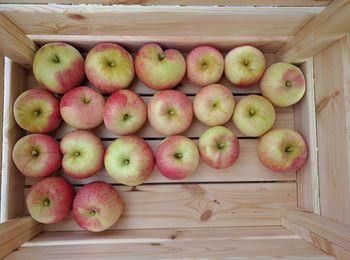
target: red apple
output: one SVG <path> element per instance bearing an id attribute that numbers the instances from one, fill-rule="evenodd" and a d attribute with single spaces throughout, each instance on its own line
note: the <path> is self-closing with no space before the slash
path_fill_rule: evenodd
<path id="1" fill-rule="evenodd" d="M 46 133 L 50 132 L 54 130 L 60 125 L 61 121 L 61 117 L 59 109 L 59 101 L 49 91 L 42 89 L 31 89 L 26 91 L 19 95 L 14 103 L 14 117 L 18 125 L 25 130 L 29 132 L 40 133 Z"/>
<path id="2" fill-rule="evenodd" d="M 155 162 L 153 152 L 149 145 L 140 137 L 129 135 L 131 136 L 124 136 L 112 142 L 108 147 L 105 154 L 104 162 L 107 173 L 115 180 L 123 184 L 130 186 L 136 186 L 142 184 L 145 180 L 149 178 L 153 171 Z"/>
<path id="3" fill-rule="evenodd" d="M 102 91 L 106 93 L 112 93 L 117 90 L 127 88 L 131 83 L 134 77 L 134 68 L 133 59 L 129 52 L 125 50 L 122 46 L 114 43 L 100 43 L 90 50 L 86 58 L 85 65 L 85 69 L 88 80 L 95 86 Z"/>
<path id="4" fill-rule="evenodd" d="M 199 162 L 199 153 L 196 144 L 190 139 L 186 137 L 178 135 L 168 137 L 159 144 L 157 148 L 156 155 L 156 159 L 157 167 L 162 175 L 170 179 L 174 180 L 178 180 L 186 178 L 193 174 L 196 170 Z"/>
<path id="5" fill-rule="evenodd" d="M 239 141 L 233 132 L 226 128 L 222 126 L 216 126 L 208 129 L 200 136 L 199 143 L 199 151 L 202 159 L 211 167 L 217 169 L 224 169 L 232 166 L 238 159 L 240 150 Z"/>
<path id="6" fill-rule="evenodd" d="M 158 92 L 153 96 L 148 104 L 148 118 L 151 125 L 160 133 L 166 135 L 172 135 L 179 134 L 185 131 L 190 125 L 192 121 L 193 117 L 193 110 L 192 105 L 189 99 L 186 95 L 179 91 L 171 90 L 166 90 Z"/>
<path id="7" fill-rule="evenodd" d="M 219 81 L 222 75 L 224 68 L 224 59 L 222 54 L 216 49 L 212 47 L 208 46 L 201 46 L 192 50 L 188 55 L 186 59 L 187 71 L 187 76 L 192 83 L 203 86 L 215 83 Z"/>
<path id="8" fill-rule="evenodd" d="M 14 146 L 12 156 L 14 162 L 19 171 L 26 176 L 31 177 L 45 177 L 53 173 L 59 169 L 61 165 L 62 155 L 60 151 L 59 145 L 57 141 L 52 137 L 44 134 L 30 134 L 19 139 Z"/>
<path id="9" fill-rule="evenodd" d="M 52 177 L 47 177 L 34 184 L 30 190 L 26 197 L 26 202 L 27 208 L 31 216 L 37 221 L 41 223 L 48 224 L 52 224 L 57 223 L 63 220 L 71 210 L 74 196 L 74 189 L 66 180 L 61 177 L 54 176 Z"/>
<path id="10" fill-rule="evenodd" d="M 213 84 L 205 87 L 200 90 L 196 95 L 193 103 L 194 111 L 196 118 L 206 125 L 213 126 L 225 124 L 227 122 L 231 119 L 234 109 L 235 105 L 234 98 L 231 91 L 226 87 L 222 85 L 218 84 Z"/>
<path id="11" fill-rule="evenodd" d="M 60 146 L 63 156 L 62 166 L 65 172 L 70 176 L 77 179 L 81 179 L 89 177 L 93 175 L 102 169 L 103 165 L 104 155 L 104 146 L 101 141 L 97 136 L 90 132 L 85 130 L 76 130 L 69 133 L 63 137 L 61 141 Z"/>
<path id="12" fill-rule="evenodd" d="M 147 108 L 145 102 L 135 93 L 129 90 L 119 90 L 112 94 L 108 99 L 104 108 L 103 115 L 106 128 L 116 134 L 124 135 L 131 134 L 136 132 L 143 126 L 147 119 Z"/>
<path id="13" fill-rule="evenodd" d="M 71 126 L 78 129 L 89 129 L 94 128 L 100 125 L 103 121 L 103 110 L 105 102 L 103 96 L 99 93 L 92 89 L 87 87 L 81 86 L 82 87 L 75 88 L 66 93 L 62 98 L 60 104 L 60 109 L 61 115 L 64 121 Z"/>
<path id="14" fill-rule="evenodd" d="M 80 84 L 84 77 L 84 60 L 79 51 L 69 44 L 61 42 L 54 42 L 52 43 L 48 43 L 42 46 L 36 53 L 33 62 L 33 72 L 36 79 L 39 83 L 52 92 L 58 94 L 63 94 Z"/>
<path id="15" fill-rule="evenodd" d="M 263 96 L 270 100 L 275 106 L 284 107 L 290 106 L 296 104 L 303 96 L 306 90 L 306 86 L 305 79 L 302 72 L 299 68 L 292 64 L 279 62 L 272 65 L 267 69 L 260 83 Z"/>
<path id="16" fill-rule="evenodd" d="M 182 80 L 185 74 L 186 70 L 186 63 L 184 58 L 180 52 L 174 49 L 170 49 L 163 51 L 159 45 L 155 43 L 148 43 L 143 46 L 137 53 L 135 60 L 135 67 L 136 73 L 139 79 L 145 84 L 149 87 L 156 90 L 161 90 L 170 89 L 174 87 L 179 84 Z"/>
<path id="17" fill-rule="evenodd" d="M 97 181 L 88 184 L 81 188 L 76 195 L 73 204 L 73 216 L 77 223 L 84 229 L 94 232 L 99 232 L 108 229 L 117 222 L 121 215 L 123 208 L 123 202 L 117 191 L 109 184 L 101 181 Z"/>
<path id="18" fill-rule="evenodd" d="M 265 167 L 277 172 L 291 172 L 296 171 L 302 167 L 306 161 L 307 157 L 307 146 L 304 140 L 301 135 L 297 132 L 293 130 L 285 128 L 279 129 L 273 129 L 271 130 L 261 137 L 259 143 L 257 151 L 259 159 Z"/>
<path id="19" fill-rule="evenodd" d="M 240 46 L 233 49 L 226 55 L 225 60 L 225 74 L 228 79 L 229 80 L 238 87 L 248 87 L 256 83 L 260 80 L 263 75 L 265 68 L 266 62 L 264 56 L 261 51 L 254 47 L 245 45 L 247 46 Z"/>

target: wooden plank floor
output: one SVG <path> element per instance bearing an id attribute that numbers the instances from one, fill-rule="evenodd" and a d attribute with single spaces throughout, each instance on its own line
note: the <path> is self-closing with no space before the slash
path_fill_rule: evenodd
<path id="1" fill-rule="evenodd" d="M 299 260 L 306 259 L 323 260 L 334 259 L 305 241 L 298 236 L 281 227 L 232 227 L 230 228 L 208 228 L 186 229 L 167 229 L 106 231 L 102 233 L 72 232 L 45 232 L 25 244 L 8 256 L 5 260 L 18 259 L 34 260 L 47 259 L 109 259 L 124 258 L 131 259 L 192 258 L 196 257 L 209 258 L 250 259 L 288 259 Z"/>

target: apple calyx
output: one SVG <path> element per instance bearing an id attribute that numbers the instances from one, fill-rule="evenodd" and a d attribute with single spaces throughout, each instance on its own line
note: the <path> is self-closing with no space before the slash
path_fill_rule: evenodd
<path id="1" fill-rule="evenodd" d="M 33 113 L 34 116 L 39 116 L 41 113 L 41 111 L 39 110 L 35 110 Z"/>
<path id="2" fill-rule="evenodd" d="M 84 104 L 89 104 L 91 101 L 92 100 L 88 98 L 84 98 L 83 101 Z"/>
<path id="3" fill-rule="evenodd" d="M 60 60 L 57 54 L 52 54 L 51 60 L 55 63 L 60 63 Z"/>
<path id="4" fill-rule="evenodd" d="M 208 64 L 205 62 L 202 63 L 202 68 L 205 69 L 209 68 L 208 67 Z"/>
<path id="5" fill-rule="evenodd" d="M 50 203 L 50 199 L 49 198 L 45 198 L 42 202 L 42 205 L 45 207 L 49 207 Z"/>
<path id="6" fill-rule="evenodd" d="M 164 60 L 165 56 L 165 54 L 163 53 L 159 53 L 158 56 L 159 61 L 160 61 Z"/>
<path id="7" fill-rule="evenodd" d="M 182 153 L 175 153 L 174 156 L 175 159 L 181 159 L 183 157 Z"/>
<path id="8" fill-rule="evenodd" d="M 128 120 L 129 116 L 130 115 L 126 114 L 123 116 L 123 121 L 124 121 Z"/>
<path id="9" fill-rule="evenodd" d="M 285 152 L 288 153 L 293 152 L 294 151 L 294 147 L 292 146 L 288 146 L 285 148 Z"/>
<path id="10" fill-rule="evenodd" d="M 117 64 L 113 61 L 108 61 L 107 63 L 109 67 L 115 67 L 116 65 Z"/>
<path id="11" fill-rule="evenodd" d="M 130 162 L 130 160 L 129 159 L 125 159 L 123 162 L 124 165 L 128 165 Z"/>
<path id="12" fill-rule="evenodd" d="M 249 65 L 249 61 L 245 60 L 244 59 L 243 64 L 244 66 L 248 66 Z"/>
<path id="13" fill-rule="evenodd" d="M 89 213 L 90 216 L 92 217 L 96 215 L 96 211 L 94 210 L 90 210 Z"/>
<path id="14" fill-rule="evenodd" d="M 172 109 L 171 108 L 168 112 L 169 116 L 171 116 L 175 115 L 175 111 Z"/>
<path id="15" fill-rule="evenodd" d="M 39 155 L 39 151 L 35 150 L 33 150 L 31 154 L 32 154 L 32 157 L 38 157 Z"/>
<path id="16" fill-rule="evenodd" d="M 78 151 L 77 150 L 74 154 L 75 158 L 76 157 L 80 156 L 80 152 Z"/>
<path id="17" fill-rule="evenodd" d="M 226 146 L 225 145 L 223 142 L 221 142 L 217 144 L 217 148 L 221 150 L 222 149 Z"/>
<path id="18" fill-rule="evenodd" d="M 292 85 L 291 81 L 289 80 L 288 79 L 285 83 L 286 88 L 287 87 L 291 87 Z"/>
<path id="19" fill-rule="evenodd" d="M 255 115 L 256 111 L 254 109 L 250 109 L 249 112 L 249 116 L 251 117 Z"/>

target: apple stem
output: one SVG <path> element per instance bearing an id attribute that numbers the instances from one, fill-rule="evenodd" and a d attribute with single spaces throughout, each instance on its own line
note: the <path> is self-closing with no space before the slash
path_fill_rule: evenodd
<path id="1" fill-rule="evenodd" d="M 246 60 L 245 59 L 243 63 L 245 67 L 246 66 L 249 64 L 249 61 Z"/>
<path id="2" fill-rule="evenodd" d="M 125 159 L 123 163 L 126 165 L 128 165 L 130 163 L 129 159 Z"/>
<path id="3" fill-rule="evenodd" d="M 249 115 L 252 116 L 256 115 L 255 114 L 255 110 L 251 109 L 249 111 Z"/>
<path id="4" fill-rule="evenodd" d="M 90 216 L 95 216 L 96 212 L 95 210 L 92 210 L 89 212 Z"/>
<path id="5" fill-rule="evenodd" d="M 127 115 L 126 113 L 123 118 L 125 120 L 127 120 L 129 117 L 128 113 Z"/>
<path id="6" fill-rule="evenodd" d="M 59 63 L 60 61 L 59 57 L 55 54 L 53 54 L 52 59 L 53 62 L 55 63 Z"/>
<path id="7" fill-rule="evenodd" d="M 295 149 L 293 147 L 289 146 L 287 148 L 286 146 L 285 152 L 287 152 L 288 153 L 293 151 Z"/>
<path id="8" fill-rule="evenodd" d="M 39 153 L 37 150 L 33 150 L 32 152 L 32 156 L 35 157 L 36 157 L 40 154 Z"/>
<path id="9" fill-rule="evenodd" d="M 223 144 L 225 143 L 218 143 L 217 148 L 219 149 L 223 149 L 225 145 Z"/>
<path id="10" fill-rule="evenodd" d="M 288 81 L 290 80 L 286 81 L 285 85 L 287 86 L 285 87 L 291 87 L 291 85 L 292 85 L 290 81 Z"/>
<path id="11" fill-rule="evenodd" d="M 77 157 L 80 156 L 80 152 L 76 151 L 78 152 L 75 152 L 75 156 Z"/>
<path id="12" fill-rule="evenodd" d="M 40 111 L 35 111 L 33 112 L 34 116 L 36 116 L 40 115 Z"/>

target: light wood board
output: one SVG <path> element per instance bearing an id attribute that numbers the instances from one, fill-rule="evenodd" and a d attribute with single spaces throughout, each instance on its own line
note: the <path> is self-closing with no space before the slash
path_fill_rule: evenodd
<path id="1" fill-rule="evenodd" d="M 280 208 L 285 207 L 296 207 L 296 183 L 232 183 L 230 184 L 194 184 L 182 185 L 178 184 L 146 185 L 142 185 L 135 188 L 131 187 L 121 186 L 115 187 L 120 193 L 125 205 L 121 218 L 112 229 L 133 229 L 156 228 L 212 227 L 247 226 L 263 226 L 280 225 Z M 47 231 L 58 231 L 81 230 L 70 214 L 66 219 L 57 224 L 49 225 L 45 225 L 44 229 Z"/>
<path id="2" fill-rule="evenodd" d="M 11 3 L 44 4 L 48 3 L 63 4 L 105 4 L 109 5 L 114 4 L 146 5 L 191 5 L 189 6 L 198 5 L 203 5 L 238 6 L 325 6 L 329 4 L 332 0 L 194 0 L 129 0 L 24 0 L 6 0 L 2 0 L 1 3 Z"/>
<path id="3" fill-rule="evenodd" d="M 311 59 L 301 65 L 300 67 L 305 76 L 307 88 L 305 95 L 301 101 L 294 106 L 294 112 L 295 128 L 303 137 L 306 141 L 308 148 L 308 159 L 303 167 L 297 171 L 298 206 L 320 215 L 320 191 L 319 186 L 318 163 L 318 156 L 316 128 L 316 117 L 315 104 L 313 60 Z"/>
<path id="4" fill-rule="evenodd" d="M 130 230 L 107 231 L 101 234 L 94 234 L 83 232 L 46 232 L 29 242 L 25 244 L 5 259 L 60 259 L 64 258 L 75 259 L 114 259 L 118 258 L 138 259 L 213 258 L 225 258 L 245 260 L 254 258 L 265 259 L 317 260 L 323 260 L 334 259 L 303 240 L 293 233 L 281 227 L 233 227 L 229 228 L 172 229 Z"/>
<path id="5" fill-rule="evenodd" d="M 349 115 L 350 61 L 349 41 L 348 37 L 342 38 L 314 57 L 316 103 L 317 135 L 319 163 L 320 198 L 321 210 L 321 215 L 325 216 L 344 224 L 350 225 L 350 154 L 349 147 L 350 137 L 347 131 L 347 125 L 350 120 Z"/>
<path id="6" fill-rule="evenodd" d="M 162 36 L 193 37 L 208 36 L 212 37 L 221 36 L 235 37 L 239 36 L 270 37 L 292 36 L 321 11 L 323 7 L 258 7 L 254 8 L 248 7 L 235 7 L 185 6 L 108 6 L 84 5 L 80 6 L 58 5 L 2 5 L 1 12 L 26 34 L 31 35 L 52 35 L 56 34 L 73 35 L 153 36 Z"/>

